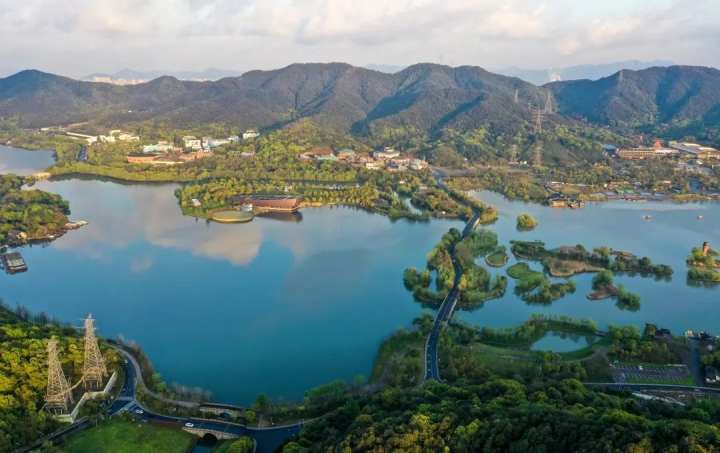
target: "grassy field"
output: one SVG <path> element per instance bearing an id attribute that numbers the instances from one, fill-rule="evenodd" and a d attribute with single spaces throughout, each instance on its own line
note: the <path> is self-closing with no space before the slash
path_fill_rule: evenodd
<path id="1" fill-rule="evenodd" d="M 84 453 L 88 452 L 99 453 L 183 453 L 188 451 L 194 442 L 194 436 L 181 430 L 163 427 L 151 424 L 133 422 L 119 419 L 113 419 L 70 438 L 63 446 L 62 451 L 69 453 Z"/>
<path id="2" fill-rule="evenodd" d="M 492 267 L 496 267 L 497 268 L 505 266 L 507 263 L 509 258 L 506 252 L 505 247 L 500 246 L 498 248 L 485 258 L 486 264 Z"/>

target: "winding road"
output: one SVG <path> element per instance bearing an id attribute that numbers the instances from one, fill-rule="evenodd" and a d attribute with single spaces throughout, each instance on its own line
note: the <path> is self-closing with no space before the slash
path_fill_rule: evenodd
<path id="1" fill-rule="evenodd" d="M 136 400 L 138 386 L 145 388 L 142 378 L 141 369 L 136 359 L 128 352 L 119 348 L 115 348 L 124 358 L 125 382 L 118 396 L 109 409 L 110 415 L 127 412 L 136 418 L 145 421 L 162 423 L 168 425 L 173 425 L 180 429 L 186 427 L 189 422 L 195 430 L 205 430 L 217 433 L 225 433 L 235 436 L 247 436 L 255 440 L 256 446 L 255 453 L 271 453 L 289 438 L 299 433 L 305 422 L 300 422 L 293 424 L 261 428 L 248 427 L 237 423 L 223 421 L 189 417 L 175 417 L 159 414 L 149 410 Z"/>
<path id="2" fill-rule="evenodd" d="M 455 246 L 452 247 L 451 254 L 455 275 L 453 286 L 442 303 L 438 311 L 430 333 L 427 338 L 425 346 L 425 365 L 424 380 L 441 380 L 440 376 L 438 358 L 438 346 L 440 334 L 443 328 L 452 317 L 457 303 L 459 292 L 458 288 L 462 274 L 462 269 L 457 261 L 455 253 Z M 475 213 L 466 225 L 462 233 L 462 239 L 466 238 L 474 229 L 478 224 L 480 217 L 480 213 Z"/>

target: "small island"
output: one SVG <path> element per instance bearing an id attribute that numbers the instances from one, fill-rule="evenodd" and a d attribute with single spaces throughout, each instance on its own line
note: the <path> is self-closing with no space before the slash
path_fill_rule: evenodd
<path id="1" fill-rule="evenodd" d="M 637 311 L 640 307 L 640 296 L 631 292 L 627 291 L 623 285 L 615 286 L 613 281 L 614 277 L 612 271 L 608 270 L 604 270 L 593 276 L 592 285 L 593 292 L 586 297 L 591 300 L 601 300 L 611 298 L 616 298 L 616 306 L 622 310 Z"/>
<path id="2" fill-rule="evenodd" d="M 500 268 L 506 265 L 509 259 L 505 246 L 498 246 L 495 250 L 486 256 L 485 260 L 486 264 L 492 267 Z"/>
<path id="3" fill-rule="evenodd" d="M 527 213 L 522 213 L 517 218 L 517 222 L 516 226 L 518 231 L 530 231 L 536 228 L 538 224 L 537 220 Z"/>
<path id="4" fill-rule="evenodd" d="M 691 282 L 695 282 L 708 283 L 712 285 L 720 283 L 720 261 L 716 258 L 719 253 L 715 250 L 711 248 L 709 243 L 705 242 L 702 247 L 696 247 L 692 249 L 690 256 L 686 259 L 689 267 L 687 279 Z"/>
<path id="5" fill-rule="evenodd" d="M 542 272 L 532 270 L 527 263 L 522 262 L 515 264 L 507 269 L 507 274 L 512 278 L 518 281 L 515 287 L 515 293 L 520 296 L 522 300 L 528 303 L 545 304 L 549 304 L 563 297 L 567 294 L 576 292 L 576 286 L 573 280 L 569 280 L 563 283 L 552 283 L 548 277 Z"/>
<path id="6" fill-rule="evenodd" d="M 547 250 L 543 241 L 511 241 L 511 251 L 517 258 L 534 261 L 540 261 L 551 276 L 556 277 L 569 277 L 573 275 L 590 272 L 598 272 L 604 269 L 610 270 L 616 273 L 624 273 L 632 276 L 637 275 L 645 277 L 653 276 L 657 278 L 670 278 L 673 272 L 672 267 L 662 264 L 654 264 L 649 257 L 640 257 L 625 251 L 616 251 L 608 247 L 598 247 L 591 252 L 581 245 L 559 247 L 551 250 Z"/>

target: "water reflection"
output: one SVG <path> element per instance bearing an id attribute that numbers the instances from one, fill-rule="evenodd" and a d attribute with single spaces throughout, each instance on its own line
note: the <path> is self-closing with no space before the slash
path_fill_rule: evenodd
<path id="1" fill-rule="evenodd" d="M 26 176 L 43 170 L 52 165 L 54 162 L 53 152 L 40 150 L 34 151 L 27 151 L 0 145 L 0 174 L 13 173 L 22 176 Z"/>

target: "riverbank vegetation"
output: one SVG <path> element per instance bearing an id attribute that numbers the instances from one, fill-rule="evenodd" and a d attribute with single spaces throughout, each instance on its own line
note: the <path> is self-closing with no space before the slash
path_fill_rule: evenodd
<path id="1" fill-rule="evenodd" d="M 511 251 L 517 258 L 541 262 L 549 274 L 556 277 L 568 277 L 572 275 L 588 272 L 597 272 L 603 269 L 607 269 L 617 273 L 623 273 L 632 276 L 639 275 L 645 277 L 653 276 L 662 279 L 670 278 L 673 272 L 670 266 L 662 264 L 654 264 L 649 257 L 638 257 L 631 253 L 623 251 L 615 251 L 607 247 L 596 248 L 591 252 L 581 245 L 560 247 L 551 250 L 547 250 L 543 241 L 511 241 Z"/>
<path id="2" fill-rule="evenodd" d="M 14 310 L 0 303 L 0 376 L 0 451 L 13 451 L 58 428 L 60 424 L 43 409 L 47 378 L 47 341 L 54 336 L 58 341 L 59 358 L 68 381 L 73 385 L 79 380 L 82 374 L 83 348 L 81 333 L 72 327 L 60 325 L 43 314 L 30 315 L 28 311 L 20 307 Z M 109 369 L 116 368 L 119 360 L 116 354 L 101 343 L 101 347 Z"/>
<path id="3" fill-rule="evenodd" d="M 388 386 L 374 393 L 357 395 L 347 400 L 342 406 L 304 428 L 299 436 L 286 444 L 282 452 L 292 453 L 341 449 L 354 450 L 433 451 L 510 451 L 514 450 L 583 451 L 590 443 L 614 450 L 633 448 L 663 451 L 676 447 L 679 439 L 710 449 L 720 441 L 720 431 L 712 425 L 720 420 L 720 402 L 708 400 L 683 406 L 672 406 L 661 402 L 637 400 L 622 394 L 609 394 L 587 388 L 579 381 L 590 376 L 595 379 L 608 379 L 608 364 L 600 353 L 591 352 L 581 359 L 565 360 L 561 354 L 529 351 L 528 347 L 548 329 L 558 329 L 582 335 L 594 335 L 596 331 L 593 321 L 577 321 L 566 318 L 535 317 L 522 326 L 504 331 L 478 329 L 462 324 L 450 323 L 441 336 L 440 361 L 444 383 L 432 382 L 420 387 L 413 384 L 419 372 L 422 358 L 413 356 L 412 381 L 398 380 L 399 386 Z M 613 337 L 613 352 L 624 351 L 633 357 L 662 358 L 656 351 L 640 353 L 632 348 L 645 341 L 638 336 Z M 394 357 L 407 358 L 400 352 L 405 344 L 394 337 L 385 344 L 394 344 Z M 407 340 L 414 352 L 419 350 L 418 341 Z M 423 323 L 429 331 L 433 319 L 428 317 Z M 491 337 L 499 346 L 484 344 Z M 607 348 L 608 342 L 604 341 L 595 351 Z M 403 339 L 412 338 L 410 332 L 402 332 Z"/>
<path id="4" fill-rule="evenodd" d="M 544 273 L 532 270 L 527 263 L 521 262 L 515 264 L 507 269 L 507 274 L 512 278 L 517 280 L 515 287 L 515 293 L 520 296 L 522 300 L 528 303 L 548 304 L 561 298 L 569 293 L 574 293 L 576 288 L 575 283 L 571 280 L 561 283 L 552 283 L 549 278 L 544 275 Z"/>
<path id="5" fill-rule="evenodd" d="M 547 333 L 552 332 L 594 337 L 598 333 L 597 324 L 591 320 L 578 320 L 565 316 L 550 316 L 535 314 L 530 319 L 517 327 L 500 329 L 494 329 L 490 327 L 482 327 L 479 331 L 477 341 L 494 346 L 530 349 L 532 345 L 544 337 Z"/>
<path id="6" fill-rule="evenodd" d="M 485 261 L 489 266 L 498 268 L 502 267 L 506 265 L 509 259 L 507 254 L 507 250 L 505 246 L 498 246 L 491 253 L 487 255 Z"/>
<path id="7" fill-rule="evenodd" d="M 460 270 L 461 276 L 458 284 L 459 294 L 458 307 L 465 309 L 477 308 L 487 301 L 502 297 L 507 287 L 507 279 L 503 276 L 494 277 L 483 267 L 477 264 L 477 260 L 496 250 L 498 246 L 497 236 L 494 232 L 487 230 L 473 231 L 464 238 L 461 232 L 453 228 L 448 231 L 428 255 L 426 268 L 420 271 L 415 268 L 407 268 L 404 273 L 404 281 L 406 288 L 413 292 L 415 300 L 430 306 L 439 306 L 455 284 L 456 274 Z M 434 275 L 435 287 L 431 289 Z M 457 268 L 453 261 L 453 255 L 457 263 Z"/>
<path id="8" fill-rule="evenodd" d="M 15 175 L 0 175 L 0 246 L 5 244 L 20 245 L 27 242 L 50 239 L 54 236 L 64 233 L 64 227 L 67 222 L 70 211 L 68 203 L 58 195 L 36 190 L 23 190 L 22 187 L 25 183 L 25 179 Z"/>
<path id="9" fill-rule="evenodd" d="M 635 326 L 610 326 L 608 330 L 608 336 L 610 343 L 608 354 L 609 358 L 620 360 L 626 362 L 642 362 L 664 364 L 682 363 L 682 356 L 684 345 L 679 343 L 675 340 L 671 341 L 659 341 L 648 331 L 641 333 Z"/>
<path id="10" fill-rule="evenodd" d="M 522 231 L 530 231 L 536 228 L 538 224 L 537 220 L 527 213 L 523 213 L 518 216 L 516 223 L 517 230 Z"/>
<path id="11" fill-rule="evenodd" d="M 599 300 L 606 299 L 611 297 L 616 299 L 616 305 L 620 310 L 637 311 L 640 307 L 640 296 L 630 292 L 625 289 L 624 285 L 621 284 L 617 286 L 614 285 L 614 276 L 612 271 L 605 269 L 596 274 L 592 280 L 592 286 L 593 292 L 586 297 L 591 300 Z"/>

